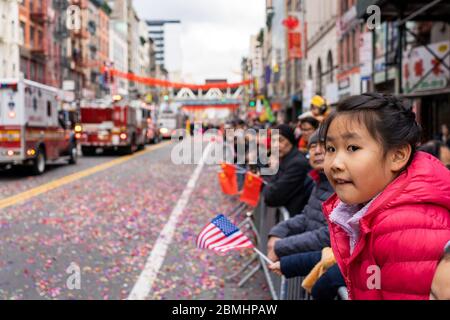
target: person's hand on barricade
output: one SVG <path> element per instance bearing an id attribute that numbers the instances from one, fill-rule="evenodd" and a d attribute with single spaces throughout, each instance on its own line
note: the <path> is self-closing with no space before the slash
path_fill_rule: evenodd
<path id="1" fill-rule="evenodd" d="M 277 237 L 271 236 L 268 241 L 267 248 L 268 253 L 267 255 L 270 260 L 274 262 L 275 262 L 279 261 L 279 258 L 275 252 L 275 243 L 279 240 L 281 240 L 282 239 Z"/>
<path id="2" fill-rule="evenodd" d="M 281 266 L 280 261 L 273 263 L 268 266 L 270 271 L 271 271 L 280 276 L 284 276 L 283 275 L 281 271 Z"/>

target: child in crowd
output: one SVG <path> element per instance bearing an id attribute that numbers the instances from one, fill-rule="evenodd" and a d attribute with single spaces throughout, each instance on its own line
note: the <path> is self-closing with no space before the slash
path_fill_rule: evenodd
<path id="1" fill-rule="evenodd" d="M 321 136 L 325 141 L 326 150 L 324 164 L 325 172 L 336 193 L 323 204 L 323 211 L 328 222 L 332 249 L 347 286 L 350 299 L 428 299 L 434 274 L 444 246 L 450 239 L 450 172 L 439 160 L 428 154 L 415 151 L 420 139 L 421 130 L 415 119 L 415 113 L 394 96 L 370 93 L 347 98 L 338 104 L 337 110 L 328 117 L 321 128 Z"/>

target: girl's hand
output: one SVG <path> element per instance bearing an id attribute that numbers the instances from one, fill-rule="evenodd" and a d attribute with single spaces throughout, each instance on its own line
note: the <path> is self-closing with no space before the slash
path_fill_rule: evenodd
<path id="1" fill-rule="evenodd" d="M 280 276 L 282 276 L 283 275 L 281 271 L 281 266 L 279 261 L 274 263 L 273 263 L 268 266 L 271 271 Z"/>

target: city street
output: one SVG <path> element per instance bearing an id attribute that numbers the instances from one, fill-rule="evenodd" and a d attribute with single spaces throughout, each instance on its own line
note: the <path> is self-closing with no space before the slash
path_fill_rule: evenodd
<path id="1" fill-rule="evenodd" d="M 82 157 L 76 166 L 53 166 L 43 176 L 33 177 L 6 172 L 0 173 L 0 215 L 0 299 L 127 299 L 141 274 L 160 234 L 169 219 L 196 167 L 192 165 L 177 166 L 172 163 L 170 157 L 173 145 L 169 142 L 162 142 L 132 156 L 120 157 L 108 156 Z M 270 295 L 261 271 L 240 290 L 235 282 L 226 282 L 224 278 L 237 270 L 250 253 L 246 251 L 219 256 L 208 251 L 196 249 L 195 238 L 203 226 L 219 212 L 224 212 L 236 204 L 220 192 L 217 180 L 217 166 L 204 166 L 180 216 L 175 231 L 164 256 L 163 262 L 151 286 L 144 289 L 146 299 L 269 299 Z M 80 267 L 81 275 L 80 289 L 68 290 L 66 283 L 71 273 L 65 272 L 73 262 Z M 70 183 L 64 180 L 75 174 Z M 42 188 L 52 188 L 50 192 L 43 192 Z M 41 193 L 32 197 L 36 190 Z"/>
<path id="2" fill-rule="evenodd" d="M 219 311 L 222 316 L 262 315 L 252 301 L 267 305 L 280 301 L 383 300 L 450 300 L 450 5 L 450 0 L 170 0 L 0 0 L 0 300 L 147 300 L 158 300 L 159 304 L 178 303 L 171 315 L 194 319 L 200 309 L 187 309 L 178 301 L 213 300 L 216 307 L 238 307 Z"/>

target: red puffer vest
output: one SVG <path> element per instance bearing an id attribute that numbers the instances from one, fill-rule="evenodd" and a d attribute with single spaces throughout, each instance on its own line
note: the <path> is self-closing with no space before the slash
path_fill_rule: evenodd
<path id="1" fill-rule="evenodd" d="M 434 274 L 445 245 L 450 239 L 450 172 L 435 157 L 418 151 L 407 170 L 389 185 L 370 206 L 360 222 L 360 238 L 351 256 L 349 238 L 343 229 L 330 221 L 329 216 L 340 201 L 335 194 L 323 204 L 323 211 L 329 224 L 331 245 L 336 259 L 347 285 L 350 298 L 368 300 L 376 299 L 403 300 L 428 299 Z"/>

